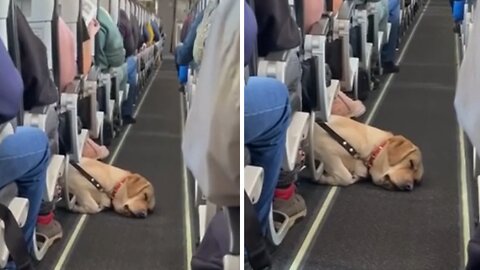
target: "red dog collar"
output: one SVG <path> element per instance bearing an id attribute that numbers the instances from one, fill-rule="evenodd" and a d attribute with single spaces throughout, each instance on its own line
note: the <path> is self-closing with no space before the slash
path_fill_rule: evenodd
<path id="1" fill-rule="evenodd" d="M 387 141 L 384 142 L 375 148 L 373 150 L 371 153 L 369 158 L 367 164 L 366 164 L 368 168 L 371 168 L 373 165 L 374 160 L 375 160 L 384 148 L 387 143 Z"/>
<path id="2" fill-rule="evenodd" d="M 116 194 L 119 190 L 121 186 L 125 183 L 127 178 L 124 178 L 124 179 L 117 183 L 114 187 L 111 193 L 111 199 L 113 200 Z"/>

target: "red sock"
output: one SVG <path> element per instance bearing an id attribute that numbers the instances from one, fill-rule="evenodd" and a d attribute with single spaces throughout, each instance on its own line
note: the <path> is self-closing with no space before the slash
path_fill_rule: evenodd
<path id="1" fill-rule="evenodd" d="M 292 183 L 289 187 L 285 188 L 276 188 L 274 197 L 286 200 L 290 199 L 295 193 L 295 185 L 293 184 Z"/>
<path id="2" fill-rule="evenodd" d="M 45 225 L 49 224 L 53 219 L 54 217 L 53 212 L 48 213 L 50 214 L 44 215 L 39 215 L 37 219 L 37 223 Z"/>

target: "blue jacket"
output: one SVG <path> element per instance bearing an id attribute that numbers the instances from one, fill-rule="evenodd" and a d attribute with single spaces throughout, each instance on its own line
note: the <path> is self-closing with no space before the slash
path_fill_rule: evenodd
<path id="1" fill-rule="evenodd" d="M 189 65 L 190 63 L 193 59 L 193 50 L 195 39 L 196 39 L 197 29 L 203 18 L 203 11 L 197 15 L 189 29 L 186 37 L 182 45 L 178 47 L 177 47 L 175 55 L 177 65 Z"/>
<path id="2" fill-rule="evenodd" d="M 22 78 L 20 74 L 14 65 L 6 48 L 2 40 L 0 40 L 0 81 L 2 82 L 0 85 L 0 125 L 14 118 L 19 111 L 23 100 L 23 92 L 24 88 Z"/>

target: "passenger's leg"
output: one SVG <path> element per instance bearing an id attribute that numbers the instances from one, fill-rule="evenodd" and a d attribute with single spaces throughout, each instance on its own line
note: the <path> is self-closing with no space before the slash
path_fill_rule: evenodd
<path id="1" fill-rule="evenodd" d="M 127 58 L 127 79 L 129 86 L 129 91 L 128 95 L 127 100 L 123 101 L 122 108 L 123 119 L 126 124 L 131 124 L 137 122 L 133 117 L 133 109 L 135 101 L 137 94 L 137 88 L 136 75 L 137 69 L 136 58 L 135 56 L 131 56 Z"/>
<path id="2" fill-rule="evenodd" d="M 290 121 L 290 107 L 287 87 L 279 81 L 271 78 L 255 77 L 250 77 L 245 89 L 244 98 L 244 120 L 245 127 L 244 131 L 245 143 L 250 150 L 252 165 L 261 166 L 264 170 L 264 181 L 260 198 L 255 206 L 262 229 L 262 233 L 266 233 L 268 226 L 268 217 L 283 160 L 287 129 Z"/>
<path id="3" fill-rule="evenodd" d="M 455 33 L 461 34 L 461 25 L 463 20 L 465 0 L 451 0 L 450 3 L 452 10 L 452 16 L 454 21 L 454 25 L 453 29 Z"/>
<path id="4" fill-rule="evenodd" d="M 26 242 L 31 251 L 32 247 L 33 234 L 39 213 L 46 182 L 46 173 L 50 155 L 49 151 L 48 140 L 44 132 L 39 129 L 28 127 L 19 127 L 15 134 L 8 136 L 0 145 L 0 188 L 14 181 L 18 184 L 19 196 L 29 199 L 29 205 L 28 216 L 25 224 L 23 230 Z"/>
<path id="5" fill-rule="evenodd" d="M 386 43 L 382 49 L 382 58 L 384 73 L 395 73 L 399 72 L 399 67 L 394 63 L 395 59 L 395 55 L 399 32 L 400 30 L 400 0 L 389 0 L 389 21 L 391 24 L 391 29 L 388 43 Z"/>

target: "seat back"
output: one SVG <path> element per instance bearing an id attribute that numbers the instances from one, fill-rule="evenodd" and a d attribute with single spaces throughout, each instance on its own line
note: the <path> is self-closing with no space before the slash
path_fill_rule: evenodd
<path id="1" fill-rule="evenodd" d="M 97 9 L 96 5 L 93 1 L 87 0 L 80 0 L 81 8 L 80 12 L 78 16 L 81 18 L 78 22 L 77 26 L 78 30 L 77 34 L 77 43 L 80 47 L 81 42 L 81 49 L 78 50 L 78 54 L 82 56 L 78 58 L 79 72 L 84 75 L 87 75 L 92 67 L 93 59 L 95 52 L 95 36 L 99 30 L 100 26 L 96 20 L 97 13 Z M 85 36 L 85 29 L 88 34 L 88 40 Z"/>
<path id="2" fill-rule="evenodd" d="M 301 35 L 299 31 L 298 26 L 292 14 L 291 8 L 288 2 L 284 1 L 268 0 L 264 0 L 262 1 L 255 1 L 255 5 L 254 9 L 258 25 L 258 53 L 260 57 L 264 57 L 270 53 L 277 51 L 283 51 L 295 48 L 301 45 Z"/>
<path id="3" fill-rule="evenodd" d="M 109 12 L 111 16 L 114 23 L 116 24 L 118 23 L 119 15 L 119 0 L 109 0 Z"/>
<path id="4" fill-rule="evenodd" d="M 59 13 L 61 17 L 65 23 L 70 29 L 70 30 L 73 34 L 74 38 L 78 36 L 77 30 L 78 32 L 78 27 L 77 27 L 79 19 L 79 13 L 80 15 L 82 1 L 59 0 Z M 75 57 L 76 59 L 77 45 L 77 44 L 75 44 Z"/>
<path id="5" fill-rule="evenodd" d="M 130 14 L 131 15 L 133 10 L 132 9 L 132 5 L 130 0 L 124 0 L 125 2 L 125 10 L 130 18 Z"/>
<path id="6" fill-rule="evenodd" d="M 31 110 L 38 106 L 46 106 L 58 102 L 58 91 L 52 79 L 51 66 L 48 65 L 52 62 L 51 55 L 43 42 L 34 31 L 39 31 L 38 35 L 47 38 L 43 33 L 42 30 L 52 34 L 51 26 L 45 27 L 35 24 L 38 28 L 32 29 L 19 8 L 17 7 L 15 12 L 15 16 L 17 25 L 19 45 L 16 49 L 20 52 L 21 66 L 21 71 L 26 92 L 24 96 L 24 104 L 25 110 Z M 46 42 L 52 46 L 51 38 Z"/>
<path id="7" fill-rule="evenodd" d="M 5 44 L 8 44 L 9 40 L 8 38 L 7 21 L 8 16 L 11 4 L 11 0 L 0 0 L 0 37 Z"/>
<path id="8" fill-rule="evenodd" d="M 303 98 L 307 98 L 309 102 L 306 105 L 310 106 L 309 110 L 316 112 L 317 117 L 324 121 L 328 121 L 331 111 L 331 107 L 336 91 L 335 83 L 330 80 L 328 86 L 327 84 L 326 55 L 326 49 L 325 51 L 326 42 L 331 32 L 332 23 L 330 17 L 325 16 L 312 26 L 310 33 L 306 34 L 304 45 L 305 59 L 309 61 L 308 69 L 304 69 L 303 79 L 304 77 L 304 93 L 308 96 Z M 336 85 L 338 86 L 338 81 L 336 81 Z M 331 88 L 328 90 L 327 86 Z"/>
<path id="9" fill-rule="evenodd" d="M 311 28 L 315 22 L 319 21 L 323 13 L 325 8 L 324 5 L 324 1 L 312 0 L 303 0 L 303 28 L 305 32 L 305 33 L 309 33 Z"/>
<path id="10" fill-rule="evenodd" d="M 101 7 L 103 7 L 109 14 L 110 12 L 110 0 L 98 0 L 98 2 L 100 6 Z"/>
<path id="11" fill-rule="evenodd" d="M 65 92 L 67 85 L 71 83 L 74 79 L 77 74 L 76 55 L 76 39 L 73 33 L 69 27 L 62 18 L 58 18 L 58 35 L 57 39 L 59 52 L 59 67 L 60 72 L 59 81 L 59 88 L 61 92 Z"/>
<path id="12" fill-rule="evenodd" d="M 354 10 L 354 2 L 345 1 L 342 5 L 338 12 L 337 16 L 334 23 L 334 38 L 341 40 L 341 59 L 342 63 L 341 74 L 341 84 L 344 91 L 352 91 L 351 78 L 352 71 L 350 67 L 350 39 L 349 35 L 351 18 Z"/>
<path id="13" fill-rule="evenodd" d="M 52 73 L 56 85 L 59 85 L 59 72 L 58 68 L 59 56 L 58 51 L 59 53 L 58 45 L 55 41 L 58 35 L 57 30 L 58 22 L 57 24 L 58 12 L 57 8 L 58 4 L 56 0 L 34 1 L 36 0 L 18 0 L 16 2 L 27 20 L 29 25 L 32 30 L 43 43 L 45 45 L 47 53 L 48 67 Z"/>
<path id="14" fill-rule="evenodd" d="M 345 1 L 346 2 L 348 1 L 340 0 L 333 0 L 332 3 L 332 10 L 330 10 L 334 13 L 332 14 L 338 14 L 338 12 L 339 12 L 341 8 Z"/>
<path id="15" fill-rule="evenodd" d="M 302 111 L 302 99 L 301 76 L 301 70 L 302 72 L 300 61 L 298 55 L 298 48 L 288 50 L 270 53 L 267 57 L 260 59 L 258 66 L 258 75 L 261 76 L 275 78 L 286 84 L 289 90 L 291 107 L 293 111 Z"/>
<path id="16" fill-rule="evenodd" d="M 127 0 L 119 0 L 119 9 L 121 9 L 127 12 L 128 15 L 127 8 Z"/>

